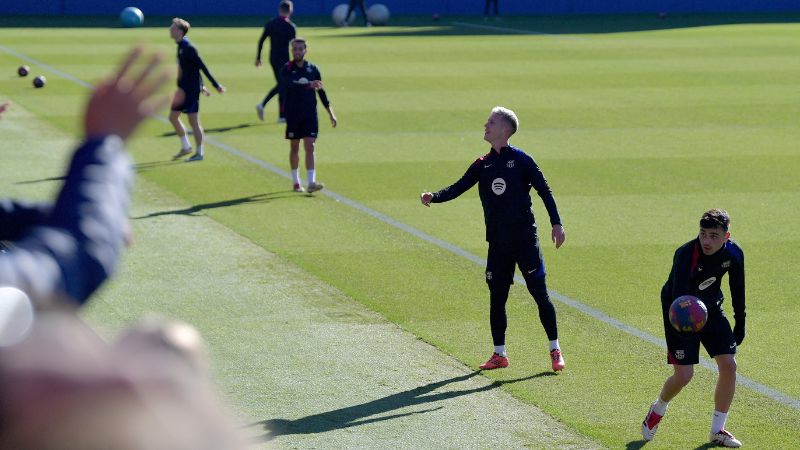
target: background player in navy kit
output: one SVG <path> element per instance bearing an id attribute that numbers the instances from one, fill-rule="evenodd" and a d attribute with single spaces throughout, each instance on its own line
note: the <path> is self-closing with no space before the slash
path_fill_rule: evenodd
<path id="1" fill-rule="evenodd" d="M 325 185 L 316 181 L 315 160 L 315 142 L 318 134 L 317 95 L 328 113 L 332 126 L 337 127 L 337 120 L 322 84 L 320 71 L 314 64 L 304 59 L 307 49 L 307 42 L 301 38 L 295 38 L 291 44 L 293 60 L 286 64 L 281 71 L 281 82 L 284 86 L 286 97 L 285 109 L 286 117 L 286 139 L 290 140 L 290 164 L 293 181 L 293 189 L 297 192 L 304 192 L 299 175 L 299 143 L 302 138 L 305 151 L 305 163 L 307 171 L 309 193 L 321 190 Z"/>
<path id="2" fill-rule="evenodd" d="M 510 137 L 518 130 L 519 122 L 514 112 L 502 107 L 494 107 L 486 123 L 484 139 L 492 145 L 490 152 L 476 160 L 456 183 L 435 193 L 427 192 L 421 194 L 420 199 L 425 206 L 454 199 L 478 183 L 486 227 L 486 239 L 489 244 L 486 272 L 486 279 L 490 293 L 490 323 L 495 350 L 490 359 L 480 367 L 485 370 L 507 367 L 509 363 L 505 346 L 507 319 L 505 306 L 517 263 L 529 289 L 538 306 L 540 320 L 550 341 L 551 362 L 554 371 L 562 370 L 565 365 L 558 341 L 556 312 L 547 292 L 545 278 L 546 274 L 531 206 L 530 188 L 534 188 L 542 199 L 547 210 L 552 228 L 551 237 L 557 249 L 565 242 L 565 234 L 551 190 L 538 166 L 530 156 L 509 144 Z"/>
<path id="3" fill-rule="evenodd" d="M 499 20 L 499 13 L 498 0 L 485 0 L 484 13 L 484 21 L 488 20 L 490 12 L 490 5 L 493 6 L 493 13 L 495 20 Z"/>
<path id="4" fill-rule="evenodd" d="M 199 99 L 201 92 L 206 92 L 200 74 L 201 70 L 219 93 L 224 93 L 226 89 L 215 80 L 200 57 L 197 50 L 186 37 L 191 25 L 185 20 L 178 18 L 174 18 L 170 27 L 170 37 L 178 44 L 177 55 L 179 69 L 178 74 L 177 88 L 169 118 L 182 144 L 181 150 L 173 157 L 178 159 L 191 153 L 192 149 L 186 134 L 186 130 L 179 117 L 182 112 L 187 114 L 191 125 L 196 145 L 195 153 L 187 161 L 202 161 L 204 157 L 203 139 L 204 133 L 199 117 Z"/>
<path id="5" fill-rule="evenodd" d="M 704 213 L 701 219 L 698 237 L 682 246 L 676 250 L 671 271 L 661 293 L 662 313 L 668 350 L 668 361 L 673 367 L 674 372 L 665 382 L 658 398 L 651 407 L 642 425 L 642 434 L 645 440 L 652 440 L 669 403 L 692 379 L 695 364 L 699 363 L 699 347 L 701 342 L 718 366 L 719 372 L 714 398 L 715 410 L 713 414 L 710 438 L 711 443 L 728 447 L 741 447 L 741 442 L 723 428 L 734 396 L 736 379 L 736 367 L 735 355 L 737 346 L 741 344 L 745 336 L 745 283 L 743 250 L 730 237 L 729 227 L 730 219 L 726 210 L 713 209 Z M 708 321 L 699 333 L 678 333 L 670 324 L 668 317 L 669 307 L 673 300 L 681 295 L 693 295 L 702 300 L 708 309 Z M 728 273 L 735 323 L 733 331 L 722 309 L 723 296 L 721 283 L 724 273 Z"/>
<path id="6" fill-rule="evenodd" d="M 270 90 L 261 103 L 255 105 L 259 120 L 264 121 L 264 107 L 277 93 L 279 100 L 279 123 L 285 122 L 284 111 L 284 94 L 280 80 L 280 72 L 282 68 L 289 60 L 289 44 L 296 36 L 296 26 L 289 20 L 293 10 L 293 3 L 288 0 L 282 0 L 279 5 L 279 16 L 266 24 L 258 43 L 257 57 L 255 63 L 256 67 L 262 66 L 261 55 L 264 41 L 269 37 L 270 41 L 270 62 L 277 84 Z"/>
<path id="7" fill-rule="evenodd" d="M 348 11 L 344 21 L 345 27 L 349 22 L 350 16 L 355 12 L 356 6 L 360 9 L 364 22 L 364 26 L 370 26 L 366 13 L 365 5 L 364 4 L 364 0 L 349 0 Z"/>

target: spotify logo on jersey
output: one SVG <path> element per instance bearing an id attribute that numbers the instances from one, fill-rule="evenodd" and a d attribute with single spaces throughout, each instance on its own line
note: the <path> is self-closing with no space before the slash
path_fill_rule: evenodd
<path id="1" fill-rule="evenodd" d="M 496 195 L 500 195 L 504 193 L 506 189 L 506 183 L 504 179 L 500 178 L 497 178 L 492 181 L 492 187 L 491 185 L 492 190 Z"/>

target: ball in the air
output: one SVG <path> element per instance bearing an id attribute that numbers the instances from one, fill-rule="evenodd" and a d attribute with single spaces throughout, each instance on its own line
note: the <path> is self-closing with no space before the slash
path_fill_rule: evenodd
<path id="1" fill-rule="evenodd" d="M 120 20 L 123 27 L 129 27 L 127 28 L 138 27 L 143 24 L 144 18 L 143 14 L 139 8 L 133 7 L 125 7 L 120 14 Z"/>
<path id="2" fill-rule="evenodd" d="M 338 4 L 332 11 L 331 17 L 333 22 L 336 26 L 341 27 L 346 26 L 352 24 L 355 20 L 355 12 L 351 13 L 349 19 L 347 16 L 350 7 L 346 4 Z"/>
<path id="3" fill-rule="evenodd" d="M 707 309 L 704 303 L 696 297 L 689 295 L 684 295 L 675 299 L 671 305 L 669 311 L 669 319 L 672 326 L 679 332 L 699 332 L 706 324 L 708 317 Z"/>
<path id="4" fill-rule="evenodd" d="M 26 294 L 18 289 L 13 287 L 0 287 L 0 347 L 9 346 L 16 344 L 26 337 L 34 321 L 34 311 L 32 303 Z"/>
<path id="5" fill-rule="evenodd" d="M 28 75 L 30 71 L 30 69 L 28 66 L 24 65 L 23 65 L 19 67 L 17 72 L 20 77 L 24 77 Z"/>
<path id="6" fill-rule="evenodd" d="M 383 25 L 387 24 L 390 18 L 390 12 L 387 6 L 383 4 L 377 3 L 369 7 L 366 12 L 368 22 L 374 25 Z"/>
<path id="7" fill-rule="evenodd" d="M 46 77 L 41 75 L 36 77 L 33 80 L 33 86 L 36 88 L 40 88 L 44 87 L 46 83 Z"/>

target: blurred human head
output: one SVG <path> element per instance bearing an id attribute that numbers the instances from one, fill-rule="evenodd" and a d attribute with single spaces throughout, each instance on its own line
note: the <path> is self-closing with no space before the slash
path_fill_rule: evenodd
<path id="1" fill-rule="evenodd" d="M 278 8 L 279 12 L 282 16 L 287 17 L 291 15 L 293 11 L 293 5 L 292 1 L 288 0 L 282 0 L 280 3 Z"/>
<path id="2" fill-rule="evenodd" d="M 176 41 L 182 39 L 186 35 L 187 35 L 191 27 L 188 21 L 177 17 L 172 19 L 172 23 L 170 27 L 170 35 L 172 39 Z"/>
<path id="3" fill-rule="evenodd" d="M 0 448 L 19 448 L 43 450 L 198 450 L 243 449 L 242 439 L 232 424 L 208 376 L 206 359 L 199 333 L 188 324 L 161 318 L 148 318 L 124 331 L 115 343 L 106 342 L 74 314 L 48 311 L 38 316 L 32 332 L 26 340 L 14 346 L 0 349 Z"/>

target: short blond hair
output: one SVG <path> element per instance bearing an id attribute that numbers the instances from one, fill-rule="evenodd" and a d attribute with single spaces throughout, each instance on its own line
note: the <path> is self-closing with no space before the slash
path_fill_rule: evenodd
<path id="1" fill-rule="evenodd" d="M 511 110 L 507 108 L 500 106 L 495 106 L 491 111 L 492 114 L 495 114 L 502 118 L 511 126 L 512 130 L 511 135 L 513 135 L 518 130 L 519 126 L 519 121 L 515 113 Z"/>
<path id="2" fill-rule="evenodd" d="M 191 26 L 189 22 L 183 19 L 176 17 L 172 19 L 172 24 L 174 25 L 183 32 L 184 36 L 188 33 Z"/>

